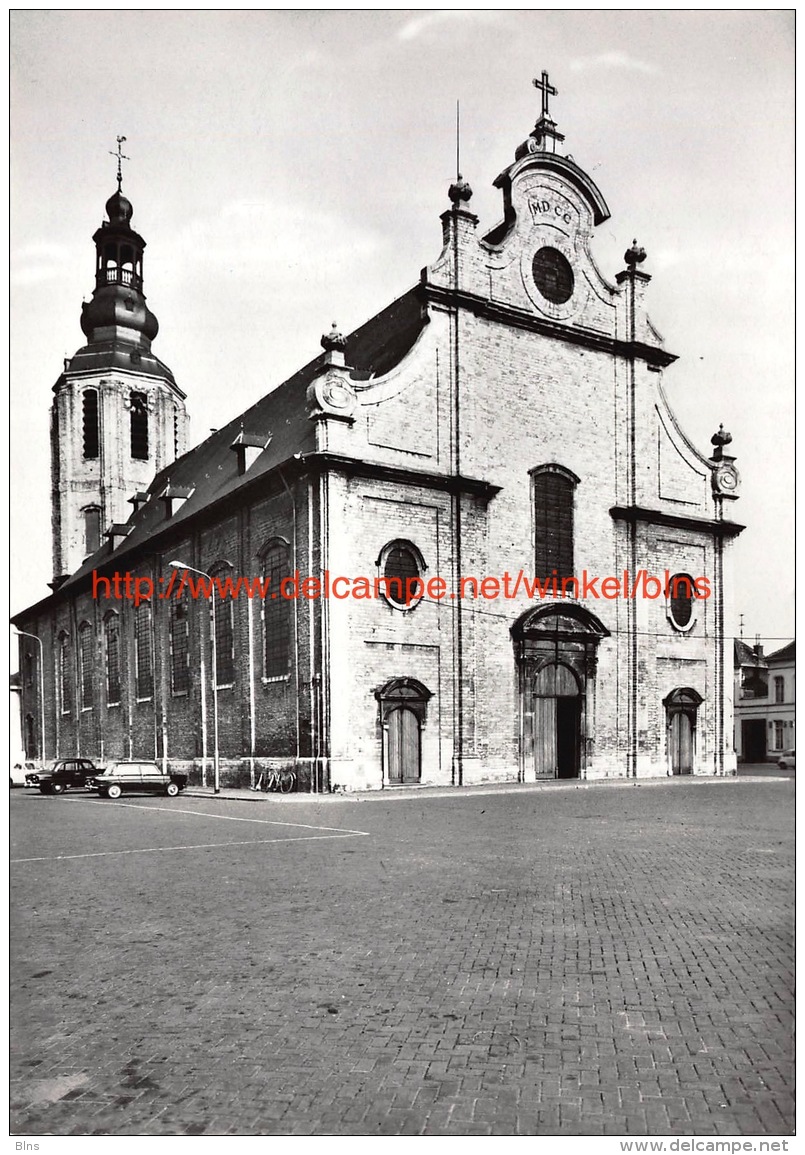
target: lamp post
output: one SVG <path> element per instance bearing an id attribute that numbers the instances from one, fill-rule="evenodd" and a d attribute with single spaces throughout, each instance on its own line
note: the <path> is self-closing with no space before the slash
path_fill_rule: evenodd
<path id="1" fill-rule="evenodd" d="M 212 661 L 213 711 L 214 725 L 214 794 L 220 794 L 219 751 L 218 691 L 217 682 L 217 648 L 214 580 L 210 574 L 180 560 L 173 560 L 168 563 L 173 568 L 194 572 L 210 580 L 211 600 L 211 611 Z"/>
<path id="2" fill-rule="evenodd" d="M 38 636 L 15 628 L 16 635 L 31 638 L 37 642 L 40 649 L 39 672 L 40 712 L 41 736 L 41 757 L 44 765 L 45 759 L 45 715 L 44 692 L 44 654 L 42 641 Z"/>

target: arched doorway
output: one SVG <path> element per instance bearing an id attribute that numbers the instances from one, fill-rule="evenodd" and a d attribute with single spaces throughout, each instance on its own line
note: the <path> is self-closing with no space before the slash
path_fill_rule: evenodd
<path id="1" fill-rule="evenodd" d="M 391 681 L 375 692 L 379 705 L 383 752 L 383 785 L 401 785 L 418 783 L 422 776 L 422 731 L 427 715 L 427 704 L 432 694 L 424 685 L 412 678 L 399 678 Z"/>
<path id="2" fill-rule="evenodd" d="M 599 642 L 610 633 L 597 618 L 581 606 L 554 603 L 527 611 L 512 627 L 519 678 L 520 706 L 520 752 L 521 780 L 528 781 L 547 778 L 570 778 L 584 776 L 594 750 L 595 678 Z"/>
<path id="3" fill-rule="evenodd" d="M 562 663 L 548 662 L 538 670 L 533 679 L 534 749 L 534 766 L 536 777 L 574 778 L 579 776 L 580 764 L 580 746 L 581 701 L 579 684 L 572 670 Z"/>
<path id="4" fill-rule="evenodd" d="M 420 722 L 416 714 L 407 706 L 399 705 L 389 712 L 387 726 L 387 741 L 388 761 L 387 776 L 389 784 L 400 784 L 418 782 L 421 778 L 421 745 Z"/>
<path id="5" fill-rule="evenodd" d="M 662 701 L 666 711 L 666 721 L 668 771 L 670 775 L 684 775 L 693 773 L 696 754 L 697 713 L 703 699 L 695 689 L 686 687 L 676 689 Z"/>

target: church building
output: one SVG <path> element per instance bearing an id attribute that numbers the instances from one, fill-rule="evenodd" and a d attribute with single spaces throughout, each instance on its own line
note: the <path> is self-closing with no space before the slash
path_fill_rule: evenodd
<path id="1" fill-rule="evenodd" d="M 151 348 L 158 325 L 143 296 L 143 240 L 132 228 L 132 207 L 118 186 L 96 235 L 95 291 L 80 320 L 87 342 L 66 364 L 53 390 L 53 575 L 51 595 L 19 614 L 25 755 L 154 759 L 205 784 L 253 786 L 268 769 L 293 768 L 298 790 L 314 792 L 546 779 L 734 774 L 731 545 L 742 527 L 731 519 L 739 481 L 723 426 L 708 458 L 684 436 L 667 402 L 662 379 L 676 361 L 647 314 L 650 277 L 636 241 L 612 280 L 600 273 L 589 250 L 593 233 L 610 215 L 601 191 L 564 149 L 548 100 L 556 92 L 541 74 L 542 115 L 494 183 L 502 195 L 501 223 L 484 232 L 471 208 L 472 189 L 459 175 L 441 217 L 442 249 L 412 288 L 347 337 L 334 328 L 322 338 L 323 353 L 188 452 L 185 396 Z"/>

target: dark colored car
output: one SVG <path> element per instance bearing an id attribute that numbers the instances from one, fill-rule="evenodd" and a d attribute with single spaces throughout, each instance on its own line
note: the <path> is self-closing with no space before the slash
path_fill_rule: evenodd
<path id="1" fill-rule="evenodd" d="M 63 759 L 55 761 L 48 769 L 26 775 L 26 783 L 38 787 L 42 794 L 61 794 L 69 788 L 86 788 L 93 777 L 98 773 L 98 769 L 93 762 L 87 759 Z"/>
<path id="2" fill-rule="evenodd" d="M 109 764 L 102 773 L 97 773 L 90 783 L 91 788 L 96 789 L 101 797 L 116 799 L 123 793 L 163 793 L 171 797 L 176 796 L 187 784 L 188 778 L 186 774 L 174 772 L 165 772 L 157 763 L 148 761 L 118 761 Z"/>

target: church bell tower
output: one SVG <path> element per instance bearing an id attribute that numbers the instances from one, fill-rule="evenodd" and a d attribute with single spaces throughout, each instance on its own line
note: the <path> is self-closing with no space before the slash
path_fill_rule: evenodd
<path id="1" fill-rule="evenodd" d="M 95 287 L 91 300 L 82 305 L 81 327 L 88 342 L 67 360 L 55 386 L 51 417 L 53 556 L 54 586 L 59 584 L 99 548 L 111 525 L 128 521 L 133 494 L 147 488 L 155 474 L 185 451 L 188 427 L 184 393 L 177 387 L 170 369 L 153 354 L 151 346 L 159 328 L 157 318 L 147 306 L 143 288 L 143 256 L 146 242 L 131 226 L 133 207 L 122 191 L 121 146 L 126 137 L 118 137 L 117 190 L 106 203 L 106 217 L 93 236 L 96 250 Z"/>

